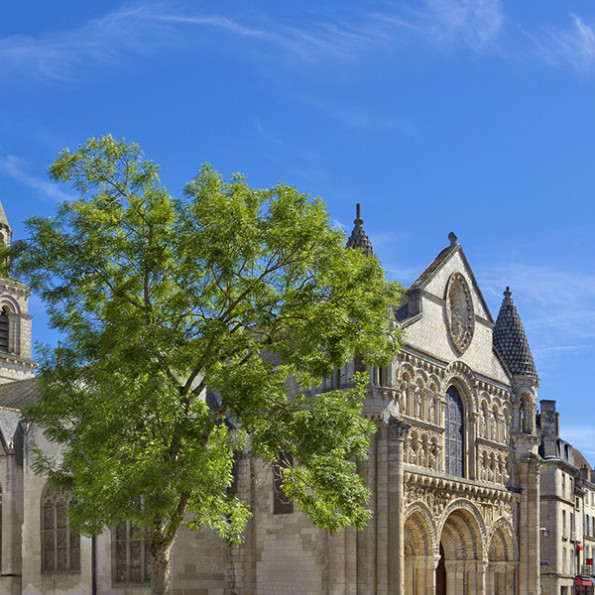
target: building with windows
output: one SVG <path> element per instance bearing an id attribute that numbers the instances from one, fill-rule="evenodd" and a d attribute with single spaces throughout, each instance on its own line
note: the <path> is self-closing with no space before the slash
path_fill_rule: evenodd
<path id="1" fill-rule="evenodd" d="M 334 537 L 315 526 L 280 493 L 277 473 L 247 455 L 237 463 L 237 490 L 254 512 L 241 547 L 230 552 L 214 535 L 181 531 L 173 551 L 175 595 L 314 594 L 476 595 L 561 593 L 561 585 L 570 587 L 578 564 L 576 543 L 583 545 L 576 529 L 595 516 L 594 503 L 577 506 L 576 500 L 587 487 L 577 485 L 570 450 L 552 433 L 551 401 L 541 401 L 540 426 L 536 425 L 538 377 L 523 326 L 508 287 L 496 320 L 492 316 L 456 235 L 450 234 L 449 243 L 409 287 L 403 302 L 395 305 L 395 323 L 407 332 L 402 352 L 386 369 L 369 368 L 370 384 L 364 413 L 376 426 L 367 460 L 357 467 L 372 493 L 370 505 L 374 515 L 365 531 L 345 530 Z M 147 549 L 133 527 L 125 521 L 93 539 L 80 537 L 68 529 L 68 494 L 50 488 L 31 468 L 31 447 L 35 445 L 51 456 L 60 454 L 35 427 L 22 423 L 19 409 L 37 395 L 30 350 L 31 326 L 27 311 L 28 290 L 18 282 L 3 278 L 0 283 L 0 481 L 2 491 L 0 592 L 10 594 L 148 594 Z M 348 388 L 361 362 L 357 358 L 329 378 L 319 390 Z M 358 211 L 348 245 L 374 255 Z M 556 569 L 555 590 L 550 590 L 549 575 L 540 564 L 545 560 Z M 0 234 L 9 242 L 11 229 L 2 210 L 0 218 Z M 554 537 L 565 546 L 552 554 L 547 545 Z M 551 448 L 557 449 L 555 462 L 549 459 Z"/>

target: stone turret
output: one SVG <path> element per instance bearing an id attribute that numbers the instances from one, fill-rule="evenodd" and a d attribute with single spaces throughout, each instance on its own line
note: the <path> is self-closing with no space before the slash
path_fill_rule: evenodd
<path id="1" fill-rule="evenodd" d="M 347 247 L 358 248 L 362 250 L 366 255 L 370 256 L 374 254 L 372 245 L 363 228 L 363 220 L 361 217 L 361 207 L 360 203 L 357 203 L 356 208 L 356 218 L 354 221 L 355 226 L 347 242 Z"/>
<path id="2" fill-rule="evenodd" d="M 512 387 L 515 394 L 515 407 L 519 410 L 513 419 L 513 431 L 529 434 L 536 434 L 535 418 L 539 381 L 534 362 L 522 322 L 512 299 L 509 286 L 504 293 L 504 297 L 493 332 L 493 341 L 494 347 L 508 369 L 512 378 Z"/>
<path id="3" fill-rule="evenodd" d="M 31 294 L 23 283 L 6 277 L 0 279 L 0 384 L 32 378 L 36 365 L 31 359 L 31 317 L 28 313 L 28 300 Z M 0 202 L 0 243 L 9 246 L 12 238 L 12 231 L 3 207 Z"/>

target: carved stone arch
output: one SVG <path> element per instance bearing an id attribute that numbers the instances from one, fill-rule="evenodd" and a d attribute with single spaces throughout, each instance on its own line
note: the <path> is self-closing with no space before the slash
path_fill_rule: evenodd
<path id="1" fill-rule="evenodd" d="M 2 295 L 0 298 L 0 310 L 5 307 L 8 308 L 9 312 L 15 314 L 20 315 L 21 311 L 19 303 L 15 299 L 8 295 Z"/>
<path id="2" fill-rule="evenodd" d="M 507 585 L 516 583 L 517 565 L 519 559 L 516 541 L 513 537 L 513 531 L 509 522 L 501 516 L 492 526 L 490 533 L 486 542 L 487 547 L 485 560 L 487 564 L 486 580 L 488 587 L 490 593 L 506 593 Z"/>
<path id="3" fill-rule="evenodd" d="M 397 374 L 397 380 L 406 380 L 410 381 L 414 377 L 415 373 L 413 368 L 410 364 L 406 362 L 402 362 L 398 369 Z"/>
<path id="4" fill-rule="evenodd" d="M 415 555 L 432 555 L 437 546 L 437 535 L 434 517 L 426 505 L 419 501 L 416 501 L 408 507 L 405 516 L 405 536 L 406 552 Z M 411 543 L 407 544 L 409 536 Z"/>
<path id="5" fill-rule="evenodd" d="M 476 559 L 483 559 L 483 555 L 485 550 L 485 538 L 487 534 L 486 526 L 481 512 L 478 507 L 468 500 L 458 499 L 451 503 L 445 510 L 437 528 L 440 534 L 441 534 L 449 519 L 454 514 L 465 517 L 466 521 L 464 524 L 469 528 L 473 537 L 476 548 Z"/>
<path id="6" fill-rule="evenodd" d="M 458 361 L 450 363 L 447 368 L 447 372 L 442 382 L 440 389 L 441 393 L 445 394 L 447 389 L 451 386 L 455 386 L 459 392 L 464 404 L 465 410 L 470 413 L 472 412 L 477 413 L 478 409 L 478 403 L 477 382 L 473 372 L 465 363 Z"/>
<path id="7" fill-rule="evenodd" d="M 519 559 L 518 544 L 514 537 L 514 530 L 509 520 L 504 517 L 500 517 L 491 525 L 486 541 L 488 548 L 488 558 L 489 556 L 489 549 L 493 538 L 498 535 L 507 561 L 516 561 Z"/>
<path id="8" fill-rule="evenodd" d="M 414 377 L 416 382 L 420 382 L 425 386 L 427 383 L 428 377 L 426 373 L 423 369 L 419 368 L 415 371 Z"/>
<path id="9" fill-rule="evenodd" d="M 427 381 L 429 387 L 434 386 L 436 392 L 438 391 L 441 384 L 441 380 L 439 378 L 436 374 L 430 374 Z"/>
<path id="10" fill-rule="evenodd" d="M 11 353 L 20 354 L 18 339 L 20 335 L 20 308 L 18 303 L 11 297 L 6 294 L 0 297 L 0 351 Z"/>

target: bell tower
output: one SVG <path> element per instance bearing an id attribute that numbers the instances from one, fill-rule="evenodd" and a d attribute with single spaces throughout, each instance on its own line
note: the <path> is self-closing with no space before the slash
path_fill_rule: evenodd
<path id="1" fill-rule="evenodd" d="M 32 318 L 28 313 L 28 301 L 30 293 L 23 283 L 3 276 L 0 280 L 0 384 L 5 384 L 16 381 L 28 379 L 33 377 L 36 365 L 31 359 L 31 322 Z M 0 204 L 0 241 L 3 246 L 9 246 L 12 238 L 12 231 L 1 203 Z"/>

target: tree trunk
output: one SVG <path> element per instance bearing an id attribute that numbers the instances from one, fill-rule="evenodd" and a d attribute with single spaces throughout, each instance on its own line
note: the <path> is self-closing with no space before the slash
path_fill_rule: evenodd
<path id="1" fill-rule="evenodd" d="M 173 540 L 168 543 L 151 543 L 149 549 L 151 566 L 150 570 L 151 574 L 151 587 L 153 595 L 170 595 L 172 591 L 171 574 L 171 552 L 173 545 Z"/>

